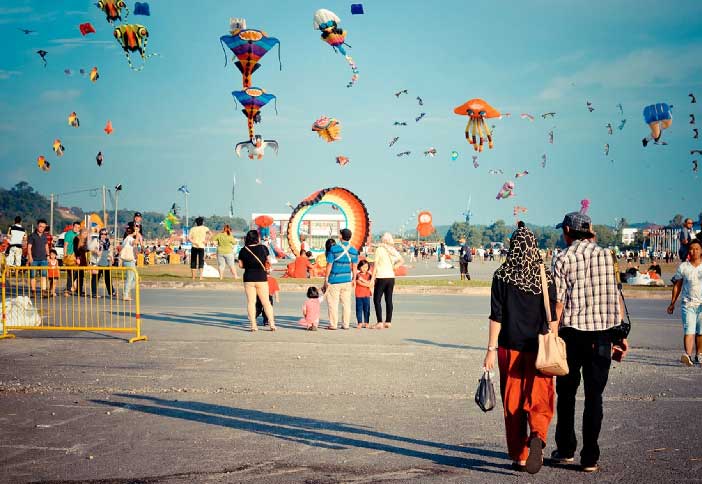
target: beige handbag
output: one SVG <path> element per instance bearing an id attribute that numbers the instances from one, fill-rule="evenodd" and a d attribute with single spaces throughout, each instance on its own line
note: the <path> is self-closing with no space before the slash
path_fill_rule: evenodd
<path id="1" fill-rule="evenodd" d="M 550 330 L 547 334 L 538 334 L 538 352 L 536 362 L 536 367 L 538 371 L 547 376 L 563 376 L 568 374 L 569 370 L 566 353 L 566 346 L 564 340 Z M 548 322 L 552 321 L 548 292 L 548 285 L 544 265 L 540 264 L 542 291 L 547 320 Z"/>

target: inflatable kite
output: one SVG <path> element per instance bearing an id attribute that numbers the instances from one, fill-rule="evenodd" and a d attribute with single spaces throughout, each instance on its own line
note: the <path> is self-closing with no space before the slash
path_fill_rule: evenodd
<path id="1" fill-rule="evenodd" d="M 581 200 L 581 206 L 580 213 L 583 214 L 587 214 L 588 211 L 590 206 L 590 200 L 588 199 L 585 199 Z"/>
<path id="2" fill-rule="evenodd" d="M 50 170 L 51 163 L 46 160 L 46 159 L 43 155 L 42 155 L 37 158 L 37 164 L 40 169 L 45 172 L 51 171 Z"/>
<path id="3" fill-rule="evenodd" d="M 451 151 L 450 157 L 452 161 L 456 161 L 458 158 L 459 157 L 459 153 L 458 152 L 454 150 L 455 151 Z"/>
<path id="4" fill-rule="evenodd" d="M 179 223 L 179 220 L 177 216 L 171 212 L 168 213 L 168 214 L 161 223 L 166 229 L 170 235 L 173 231 L 173 226 L 178 223 Z"/>
<path id="5" fill-rule="evenodd" d="M 314 193 L 299 203 L 293 211 L 289 220 L 287 231 L 287 238 L 290 249 L 293 254 L 299 254 L 301 245 L 300 236 L 301 223 L 308 211 L 317 205 L 330 205 L 337 208 L 343 214 L 345 221 L 345 226 L 352 231 L 351 245 L 359 250 L 365 245 L 370 232 L 369 215 L 363 202 L 353 193 L 345 188 L 335 187 L 320 190 Z"/>
<path id="6" fill-rule="evenodd" d="M 68 124 L 73 127 L 77 128 L 81 125 L 78 118 L 76 112 L 72 112 L 68 117 Z"/>
<path id="7" fill-rule="evenodd" d="M 248 152 L 248 158 L 252 160 L 254 159 L 261 160 L 264 156 L 265 152 L 265 148 L 270 147 L 274 150 L 277 156 L 279 147 L 276 140 L 265 140 L 259 135 L 255 135 L 253 140 L 238 143 L 235 147 L 235 151 L 238 157 L 241 157 L 241 152 L 242 148 L 246 148 Z"/>
<path id="8" fill-rule="evenodd" d="M 347 165 L 350 161 L 348 157 L 339 155 L 341 156 L 339 156 L 336 157 L 336 163 L 343 167 L 343 166 Z"/>
<path id="9" fill-rule="evenodd" d="M 262 107 L 272 100 L 276 98 L 275 95 L 266 93 L 263 89 L 256 87 L 251 87 L 241 91 L 233 91 L 232 94 L 235 99 L 239 101 L 243 107 L 242 112 L 246 117 L 247 121 L 249 136 L 249 140 L 253 141 L 255 136 L 254 123 L 259 123 L 261 118 L 260 111 Z"/>
<path id="10" fill-rule="evenodd" d="M 113 23 L 117 20 L 122 21 L 121 10 L 125 9 L 126 13 L 125 16 L 125 20 L 129 14 L 129 10 L 126 4 L 123 0 L 99 0 L 95 5 L 106 15 L 106 19 L 109 23 Z"/>
<path id="11" fill-rule="evenodd" d="M 251 87 L 251 76 L 260 66 L 259 61 L 269 50 L 278 44 L 278 54 L 280 67 L 282 71 L 282 64 L 280 64 L 280 43 L 278 39 L 268 36 L 264 31 L 247 29 L 245 19 L 239 19 L 231 18 L 230 24 L 231 35 L 225 35 L 219 38 L 223 49 L 225 44 L 233 52 L 237 59 L 235 64 L 242 74 L 242 81 L 244 89 Z M 225 53 L 225 67 L 226 65 L 226 51 Z"/>
<path id="12" fill-rule="evenodd" d="M 510 181 L 504 183 L 500 191 L 496 197 L 497 200 L 510 198 L 515 195 L 513 191 L 515 187 L 514 182 Z"/>
<path id="13" fill-rule="evenodd" d="M 58 157 L 61 157 L 64 153 L 65 148 L 62 144 L 60 139 L 55 139 L 52 146 L 55 153 Z"/>
<path id="14" fill-rule="evenodd" d="M 341 129 L 339 121 L 334 118 L 329 118 L 325 116 L 322 116 L 313 123 L 312 127 L 312 131 L 316 131 L 320 138 L 322 138 L 328 142 L 333 142 L 341 139 L 340 133 Z"/>
<path id="15" fill-rule="evenodd" d="M 113 132 L 113 128 L 112 124 L 110 120 L 108 120 L 103 130 L 108 135 L 109 135 Z"/>
<path id="16" fill-rule="evenodd" d="M 520 213 L 526 214 L 527 212 L 528 214 L 528 210 L 526 207 L 520 206 L 514 206 L 513 213 L 513 217 L 514 215 L 515 219 L 518 219 Z"/>
<path id="17" fill-rule="evenodd" d="M 346 53 L 344 45 L 350 47 L 345 41 L 347 33 L 338 26 L 340 19 L 335 13 L 325 9 L 320 9 L 315 12 L 313 19 L 313 29 L 322 31 L 321 38 L 332 47 L 336 53 L 337 49 L 345 58 L 352 70 L 352 76 L 351 80 L 346 87 L 352 87 L 358 79 L 358 69 L 354 61 L 350 55 Z"/>
<path id="18" fill-rule="evenodd" d="M 134 71 L 141 71 L 145 65 L 146 59 L 157 54 L 146 54 L 149 32 L 143 25 L 135 24 L 126 24 L 116 27 L 113 33 L 115 37 L 125 53 L 129 67 Z M 138 52 L 143 62 L 141 66 L 137 68 L 133 66 L 129 52 Z"/>
<path id="19" fill-rule="evenodd" d="M 150 7 L 148 3 L 146 2 L 136 2 L 134 8 L 134 14 L 137 15 L 150 16 Z"/>
<path id="20" fill-rule="evenodd" d="M 485 122 L 485 119 L 499 117 L 501 113 L 484 101 L 485 100 L 475 98 L 470 100 L 454 109 L 454 113 L 469 116 L 469 120 L 465 130 L 465 137 L 475 150 L 479 152 L 483 150 L 484 139 L 487 138 L 488 142 L 488 146 L 491 150 L 494 145 L 490 129 Z M 479 136 L 479 145 L 477 142 L 477 136 Z"/>
<path id="21" fill-rule="evenodd" d="M 427 211 L 421 211 L 416 218 L 418 223 L 416 229 L 420 237 L 424 237 L 430 235 L 435 229 L 433 225 L 433 218 L 431 213 Z"/>
<path id="22" fill-rule="evenodd" d="M 644 121 L 649 125 L 650 131 L 650 136 L 643 138 L 641 142 L 645 148 L 651 140 L 656 144 L 658 144 L 662 135 L 662 131 L 670 127 L 673 121 L 671 109 L 672 107 L 665 103 L 659 103 L 644 107 L 643 113 Z"/>

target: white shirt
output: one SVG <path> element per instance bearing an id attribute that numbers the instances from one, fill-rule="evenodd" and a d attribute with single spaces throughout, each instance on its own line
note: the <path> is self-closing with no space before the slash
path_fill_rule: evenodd
<path id="1" fill-rule="evenodd" d="M 674 283 L 682 279 L 682 303 L 689 307 L 702 305 L 702 264 L 695 267 L 689 262 L 682 262 L 678 268 L 676 273 L 673 278 Z"/>

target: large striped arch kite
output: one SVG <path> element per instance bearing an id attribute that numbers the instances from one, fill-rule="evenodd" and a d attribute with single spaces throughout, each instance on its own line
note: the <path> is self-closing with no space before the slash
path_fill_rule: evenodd
<path id="1" fill-rule="evenodd" d="M 316 206 L 327 204 L 335 206 L 345 217 L 346 225 L 352 232 L 351 245 L 359 250 L 364 246 L 369 234 L 369 218 L 367 210 L 363 202 L 353 193 L 345 188 L 334 187 L 320 190 L 312 194 L 299 203 L 292 213 L 287 228 L 287 238 L 290 249 L 295 255 L 299 254 L 301 244 L 300 237 L 300 227 L 303 219 L 309 210 Z"/>

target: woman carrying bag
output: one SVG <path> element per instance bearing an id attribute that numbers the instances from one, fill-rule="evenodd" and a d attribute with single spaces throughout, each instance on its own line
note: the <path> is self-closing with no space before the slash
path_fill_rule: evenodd
<path id="1" fill-rule="evenodd" d="M 245 236 L 245 245 L 240 251 L 238 257 L 239 268 L 244 269 L 243 280 L 247 303 L 247 313 L 251 324 L 250 331 L 257 331 L 256 314 L 256 300 L 258 295 L 269 324 L 270 331 L 276 331 L 273 308 L 269 299 L 268 273 L 270 266 L 268 259 L 269 252 L 265 246 L 260 244 L 259 233 L 255 230 L 250 230 Z"/>
<path id="2" fill-rule="evenodd" d="M 504 263 L 495 272 L 492 283 L 489 341 L 483 367 L 489 371 L 494 368 L 496 354 L 500 373 L 500 387 L 504 413 L 508 451 L 514 470 L 537 473 L 543 464 L 543 448 L 547 439 L 547 431 L 554 413 L 554 379 L 537 371 L 536 366 L 539 334 L 547 333 L 549 329 L 557 332 L 558 322 L 547 323 L 547 319 L 542 287 L 541 266 L 543 262 L 533 233 L 521 223 L 519 227 L 511 236 L 509 252 Z M 547 270 L 545 277 L 551 313 L 555 315 L 556 291 L 551 274 Z M 528 434 L 527 423 L 530 429 Z"/>
<path id="3" fill-rule="evenodd" d="M 376 248 L 374 264 L 371 273 L 371 286 L 373 289 L 373 300 L 377 322 L 373 329 L 390 328 L 392 323 L 393 309 L 393 293 L 395 282 L 395 270 L 401 266 L 404 262 L 403 258 L 395 248 L 392 234 L 385 232 L 381 238 L 381 244 Z M 386 311 L 385 318 L 383 320 L 382 301 L 383 297 L 385 298 Z"/>

